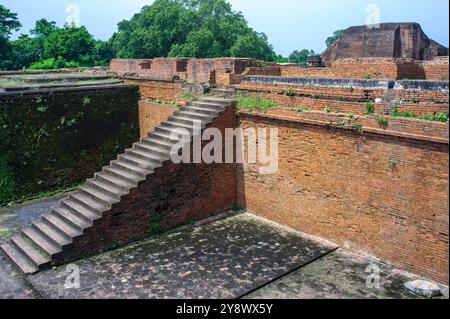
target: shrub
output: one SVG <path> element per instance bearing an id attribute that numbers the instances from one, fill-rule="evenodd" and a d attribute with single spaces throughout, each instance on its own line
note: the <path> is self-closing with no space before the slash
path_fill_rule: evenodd
<path id="1" fill-rule="evenodd" d="M 377 116 L 377 118 L 376 119 L 379 125 L 384 128 L 388 126 L 388 120 L 382 116 Z"/>
<path id="2" fill-rule="evenodd" d="M 434 114 L 426 114 L 421 116 L 420 119 L 424 120 L 433 121 L 444 122 L 448 122 L 448 113 L 436 113 Z"/>
<path id="3" fill-rule="evenodd" d="M 286 91 L 285 95 L 286 93 L 286 95 L 291 97 L 295 95 L 295 93 L 293 89 L 292 88 L 288 88 Z"/>
<path id="4" fill-rule="evenodd" d="M 368 101 L 367 101 L 365 105 L 365 113 L 366 115 L 370 115 L 374 113 L 374 107 L 373 103 L 372 103 Z"/>

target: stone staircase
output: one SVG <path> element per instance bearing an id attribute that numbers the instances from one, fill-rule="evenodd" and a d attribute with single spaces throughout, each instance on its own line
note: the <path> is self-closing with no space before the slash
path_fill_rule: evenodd
<path id="1" fill-rule="evenodd" d="M 211 97 L 195 98 L 191 103 L 182 107 L 152 132 L 128 149 L 108 166 L 103 168 L 102 172 L 97 173 L 82 186 L 60 201 L 58 205 L 52 208 L 20 233 L 11 239 L 10 243 L 2 245 L 1 249 L 24 274 L 31 274 L 52 266 L 62 253 L 70 250 L 75 238 L 83 237 L 84 232 L 93 226 L 107 212 L 112 209 L 112 205 L 120 202 L 132 189 L 137 188 L 139 183 L 147 179 L 148 175 L 153 174 L 155 169 L 162 166 L 164 162 L 170 160 L 170 152 L 172 148 L 179 140 L 173 138 L 171 133 L 178 128 L 184 128 L 193 134 L 193 122 L 198 120 L 203 128 L 214 120 L 231 105 L 231 100 Z"/>

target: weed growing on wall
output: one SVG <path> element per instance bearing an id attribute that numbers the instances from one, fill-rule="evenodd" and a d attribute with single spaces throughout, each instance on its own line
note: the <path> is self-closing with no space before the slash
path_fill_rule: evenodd
<path id="1" fill-rule="evenodd" d="M 374 107 L 373 103 L 372 103 L 368 101 L 367 101 L 365 105 L 365 115 L 372 115 L 374 112 Z"/>
<path id="2" fill-rule="evenodd" d="M 249 111 L 249 112 L 258 111 L 265 111 L 269 109 L 277 107 L 277 103 L 271 100 L 259 97 L 249 97 L 241 96 L 237 98 L 238 107 L 242 110 Z"/>

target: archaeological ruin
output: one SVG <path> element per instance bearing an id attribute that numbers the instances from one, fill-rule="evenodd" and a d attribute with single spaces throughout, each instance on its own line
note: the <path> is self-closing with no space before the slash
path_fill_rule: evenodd
<path id="1" fill-rule="evenodd" d="M 11 197 L 12 193 L 28 198 L 41 192 L 82 184 L 2 245 L 1 249 L 24 274 L 31 274 L 148 238 L 190 223 L 231 211 L 247 212 L 309 235 L 327 240 L 347 251 L 365 254 L 406 271 L 448 286 L 449 232 L 449 152 L 449 77 L 448 50 L 427 37 L 418 24 L 382 24 L 380 28 L 352 27 L 321 57 L 325 66 L 281 64 L 242 58 L 187 59 L 171 58 L 137 59 L 113 59 L 108 68 L 44 71 L 0 72 L 0 126 L 4 127 L 1 137 L 0 148 L 12 150 L 0 156 L 0 163 L 11 175 L 11 192 L 0 193 L 2 204 L 19 199 Z M 174 164 L 170 159 L 171 149 L 178 141 L 170 134 L 177 128 L 187 129 L 193 138 L 192 125 L 200 121 L 202 131 L 217 127 L 224 135 L 226 128 L 274 128 L 278 130 L 278 171 L 273 174 L 261 174 L 257 163 Z"/>

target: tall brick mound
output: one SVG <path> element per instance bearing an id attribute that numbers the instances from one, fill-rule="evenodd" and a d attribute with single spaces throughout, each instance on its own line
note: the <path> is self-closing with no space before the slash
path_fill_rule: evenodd
<path id="1" fill-rule="evenodd" d="M 179 140 L 173 138 L 172 132 L 178 128 L 184 128 L 191 132 L 192 139 L 194 121 L 200 121 L 203 130 L 210 126 L 221 128 L 236 126 L 235 103 L 230 100 L 210 97 L 195 100 L 181 108 L 146 137 L 143 138 L 115 160 L 77 190 L 62 200 L 59 204 L 12 238 L 10 243 L 1 246 L 1 250 L 26 274 L 31 274 L 54 265 L 75 260 L 87 255 L 109 249 L 118 244 L 124 244 L 146 238 L 161 231 L 181 225 L 192 219 L 206 218 L 213 212 L 219 212 L 230 208 L 235 202 L 235 194 L 226 190 L 235 185 L 235 166 L 231 164 L 222 164 L 219 170 L 215 164 L 175 164 L 170 161 L 170 151 Z"/>

